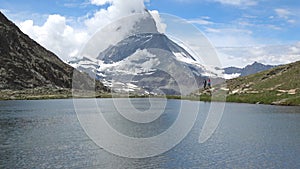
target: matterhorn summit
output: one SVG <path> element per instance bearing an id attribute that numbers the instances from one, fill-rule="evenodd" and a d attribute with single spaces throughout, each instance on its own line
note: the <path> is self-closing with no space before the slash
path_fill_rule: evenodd
<path id="1" fill-rule="evenodd" d="M 157 24 L 151 14 L 147 10 L 138 14 L 133 14 L 116 21 L 97 32 L 87 44 L 82 53 L 82 58 L 70 62 L 71 65 L 79 70 L 86 72 L 103 82 L 107 86 L 112 87 L 113 91 L 123 93 L 146 94 L 185 95 L 190 93 L 199 88 L 204 78 L 209 75 L 218 76 L 214 71 L 210 71 L 200 64 L 196 58 L 194 57 L 182 47 L 169 38 L 166 34 L 160 33 L 157 28 Z"/>

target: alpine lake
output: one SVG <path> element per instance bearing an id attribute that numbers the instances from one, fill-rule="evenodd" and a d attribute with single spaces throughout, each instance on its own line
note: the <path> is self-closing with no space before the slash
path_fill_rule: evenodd
<path id="1" fill-rule="evenodd" d="M 294 107 L 230 103 L 226 103 L 223 115 L 217 129 L 205 143 L 198 143 L 200 133 L 211 106 L 209 102 L 174 100 L 168 99 L 164 111 L 160 117 L 150 124 L 136 124 L 120 117 L 112 102 L 122 101 L 122 99 L 95 99 L 109 123 L 117 131 L 131 137 L 149 137 L 162 133 L 172 125 L 176 119 L 182 102 L 191 102 L 190 104 L 200 107 L 195 123 L 189 133 L 178 145 L 166 152 L 153 157 L 143 158 L 128 158 L 115 155 L 98 146 L 86 133 L 80 124 L 74 106 L 73 99 L 62 99 L 64 100 L 0 101 L 0 168 L 86 168 L 116 169 L 161 168 L 256 168 L 300 168 L 300 107 Z M 123 110 L 129 112 L 135 110 L 147 110 L 149 106 L 149 98 L 137 99 L 130 99 L 132 106 L 124 105 Z M 155 147 L 143 147 L 140 151 L 157 148 Z M 189 109 L 182 109 L 183 113 L 189 113 Z"/>

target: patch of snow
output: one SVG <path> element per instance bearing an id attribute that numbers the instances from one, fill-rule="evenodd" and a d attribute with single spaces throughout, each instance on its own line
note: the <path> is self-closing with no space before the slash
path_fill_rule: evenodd
<path id="1" fill-rule="evenodd" d="M 95 69 L 94 65 L 87 64 L 83 64 L 79 66 L 82 68 L 87 69 Z"/>
<path id="2" fill-rule="evenodd" d="M 176 57 L 177 60 L 185 63 L 193 64 L 197 64 L 197 62 L 190 58 L 187 58 L 185 53 L 183 52 L 178 53 L 174 52 L 173 53 Z"/>
<path id="3" fill-rule="evenodd" d="M 76 69 L 77 69 L 81 66 L 79 64 L 75 63 L 70 64 L 69 62 L 69 65 Z"/>
<path id="4" fill-rule="evenodd" d="M 97 75 L 102 77 L 106 77 L 108 76 L 104 74 L 100 72 L 101 73 L 97 73 Z"/>
<path id="5" fill-rule="evenodd" d="M 129 88 L 139 88 L 139 87 L 135 85 L 130 83 L 126 83 L 126 84 L 128 87 Z"/>
<path id="6" fill-rule="evenodd" d="M 176 57 L 177 60 L 188 64 L 193 65 L 205 71 L 206 72 L 202 74 L 203 76 L 216 77 L 223 77 L 224 71 L 222 70 L 218 70 L 214 67 L 216 66 L 203 65 L 198 62 L 199 61 L 195 61 L 192 59 L 187 57 L 185 53 L 183 52 L 178 53 L 174 52 L 173 53 Z M 199 75 L 199 73 L 193 72 L 195 73 Z"/>
<path id="7" fill-rule="evenodd" d="M 99 71 L 103 71 L 108 70 L 114 67 L 116 67 L 121 63 L 119 62 L 109 64 L 105 64 L 103 61 L 99 60 L 98 62 L 100 66 L 101 67 L 97 70 Z"/>
<path id="8" fill-rule="evenodd" d="M 144 73 L 144 75 L 151 75 L 155 73 L 156 72 L 146 72 L 148 73 Z"/>
<path id="9" fill-rule="evenodd" d="M 202 76 L 212 77 L 216 77 L 216 74 L 215 74 L 211 72 L 204 72 L 206 73 L 202 73 Z"/>
<path id="10" fill-rule="evenodd" d="M 157 66 L 161 63 L 160 62 L 156 56 L 148 52 L 147 49 L 143 49 L 145 50 L 138 50 L 132 55 L 123 60 L 110 64 L 106 64 L 102 61 L 99 61 L 100 68 L 97 70 L 100 72 L 107 71 L 116 72 L 124 74 L 137 75 L 143 73 L 151 73 L 156 70 L 152 68 Z M 141 61 L 142 60 L 146 60 L 138 65 L 137 63 Z"/>
<path id="11" fill-rule="evenodd" d="M 227 80 L 239 77 L 241 74 L 239 73 L 235 73 L 233 74 L 223 74 L 223 78 Z"/>

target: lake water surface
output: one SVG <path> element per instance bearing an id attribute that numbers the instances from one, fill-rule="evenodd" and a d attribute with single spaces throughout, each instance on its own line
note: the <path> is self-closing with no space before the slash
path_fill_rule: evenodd
<path id="1" fill-rule="evenodd" d="M 132 159 L 120 157 L 112 154 L 99 147 L 89 138 L 80 125 L 75 112 L 72 99 L 68 100 L 11 101 L 0 101 L 0 168 L 99 168 L 103 169 L 166 168 L 300 168 L 300 107 L 292 107 L 261 105 L 227 103 L 222 119 L 216 131 L 209 140 L 199 145 L 198 140 L 210 103 L 198 102 L 192 104 L 200 104 L 200 110 L 196 123 L 186 138 L 179 144 L 169 151 L 158 156 L 142 159 Z M 165 111 L 158 119 L 149 124 L 137 125 L 122 119 L 110 103 L 111 99 L 98 99 L 107 120 L 113 128 L 126 135 L 133 137 L 150 137 L 161 133 L 172 125 L 177 116 L 181 100 L 168 100 Z M 131 99 L 132 103 L 136 109 L 143 110 L 149 108 L 148 99 Z M 131 110 L 127 106 L 127 111 Z"/>

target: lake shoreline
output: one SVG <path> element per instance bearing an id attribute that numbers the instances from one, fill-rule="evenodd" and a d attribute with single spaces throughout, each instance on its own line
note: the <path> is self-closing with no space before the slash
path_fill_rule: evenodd
<path id="1" fill-rule="evenodd" d="M 212 100 L 211 96 L 207 95 L 193 96 L 168 95 L 166 96 L 144 95 L 128 95 L 119 95 L 108 93 L 94 93 L 86 96 L 82 95 L 78 96 L 74 96 L 70 89 L 59 89 L 54 92 L 50 93 L 46 93 L 34 92 L 31 90 L 22 90 L 18 91 L 4 90 L 0 91 L 0 101 L 11 100 L 41 100 L 64 99 L 70 99 L 75 98 L 82 99 L 87 98 L 85 99 L 92 98 L 150 98 L 162 98 L 180 100 L 200 101 L 205 102 L 216 102 L 235 103 L 239 103 L 256 104 L 265 105 L 288 106 L 300 106 L 299 104 L 287 104 L 278 102 L 278 104 L 271 103 L 255 102 L 251 101 L 253 102 L 242 101 L 237 98 L 232 98 L 229 94 L 225 99 L 215 98 Z"/>

